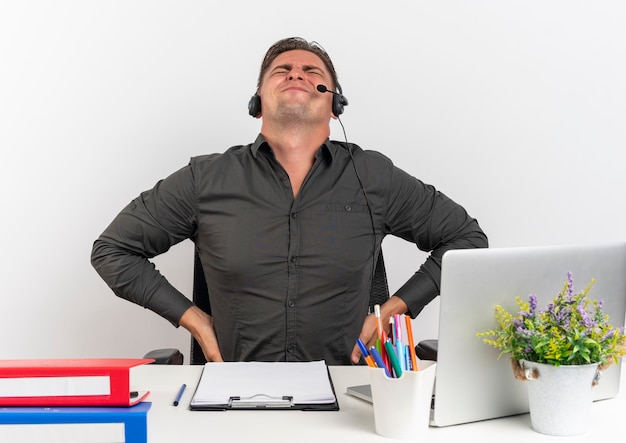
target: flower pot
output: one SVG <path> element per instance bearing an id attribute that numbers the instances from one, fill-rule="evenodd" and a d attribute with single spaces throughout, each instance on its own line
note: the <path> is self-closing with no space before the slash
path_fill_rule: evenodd
<path id="1" fill-rule="evenodd" d="M 521 361 L 520 365 L 523 371 L 527 384 L 531 425 L 534 430 L 540 433 L 552 435 L 566 436 L 583 434 L 587 429 L 590 420 L 591 406 L 593 401 L 592 390 L 599 377 L 598 364 L 580 365 L 562 365 L 557 367 L 553 365 L 525 361 Z"/>

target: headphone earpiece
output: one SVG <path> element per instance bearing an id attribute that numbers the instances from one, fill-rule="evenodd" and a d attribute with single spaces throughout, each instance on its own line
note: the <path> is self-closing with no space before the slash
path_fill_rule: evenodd
<path id="1" fill-rule="evenodd" d="M 332 107 L 332 111 L 335 116 L 338 117 L 344 112 L 344 107 L 348 105 L 348 101 L 346 97 L 342 93 L 341 85 L 337 85 L 337 92 L 333 94 Z"/>
<path id="2" fill-rule="evenodd" d="M 248 105 L 248 111 L 250 116 L 257 118 L 261 112 L 261 99 L 259 95 L 258 94 L 254 94 L 250 99 Z"/>

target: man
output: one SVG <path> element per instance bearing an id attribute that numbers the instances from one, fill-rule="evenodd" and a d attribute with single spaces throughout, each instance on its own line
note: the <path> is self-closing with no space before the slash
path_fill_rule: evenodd
<path id="1" fill-rule="evenodd" d="M 199 342 L 208 361 L 237 360 L 278 361 L 300 361 L 325 359 L 328 364 L 358 363 L 361 354 L 355 344 L 357 336 L 370 345 L 376 338 L 376 320 L 367 313 L 372 272 L 384 235 L 391 234 L 406 239 L 432 254 L 411 279 L 380 308 L 383 319 L 397 313 L 408 313 L 414 317 L 438 294 L 441 257 L 445 250 L 488 246 L 485 234 L 464 209 L 434 189 L 397 168 L 384 155 L 351 144 L 329 141 L 331 118 L 337 118 L 348 101 L 340 94 L 319 91 L 341 91 L 331 59 L 318 45 L 299 38 L 287 38 L 271 46 L 262 64 L 256 91 L 248 107 L 252 116 L 262 119 L 261 132 L 254 144 L 233 147 L 223 153 L 192 158 L 190 163 L 132 201 L 93 244 L 92 264 L 117 295 L 150 309 L 175 324 L 187 328 Z M 176 289 L 155 269 L 148 259 L 168 250 L 172 245 L 189 238 L 194 241 L 204 269 L 210 296 L 212 316 L 202 311 Z"/>

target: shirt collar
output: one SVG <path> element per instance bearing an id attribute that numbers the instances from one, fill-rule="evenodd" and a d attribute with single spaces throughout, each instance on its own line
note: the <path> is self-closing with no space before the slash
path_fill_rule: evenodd
<path id="1" fill-rule="evenodd" d="M 256 159 L 259 148 L 263 145 L 267 145 L 267 142 L 263 135 L 259 133 L 259 134 L 254 142 L 251 146 L 251 151 L 252 154 Z"/>
<path id="2" fill-rule="evenodd" d="M 316 155 L 327 153 L 332 161 L 335 158 L 337 151 L 340 147 L 338 143 L 326 139 L 322 145 L 321 145 L 320 149 Z M 272 149 L 263 135 L 259 134 L 254 142 L 251 146 L 251 151 L 252 155 L 256 158 L 260 148 L 265 145 L 268 149 Z"/>

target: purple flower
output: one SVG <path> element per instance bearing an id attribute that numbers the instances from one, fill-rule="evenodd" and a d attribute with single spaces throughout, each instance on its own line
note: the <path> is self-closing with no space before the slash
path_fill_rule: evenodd
<path id="1" fill-rule="evenodd" d="M 533 315 L 536 311 L 538 302 L 536 294 L 530 294 L 529 297 L 530 315 Z"/>
<path id="2" fill-rule="evenodd" d="M 570 328 L 570 319 L 568 318 L 567 317 L 563 323 L 563 327 L 565 330 L 569 330 Z"/>
<path id="3" fill-rule="evenodd" d="M 563 306 L 565 307 L 560 307 L 556 315 L 556 319 L 557 323 L 561 323 L 565 320 L 569 320 L 571 313 L 572 309 L 568 305 L 567 307 Z"/>
<path id="4" fill-rule="evenodd" d="M 568 289 L 567 292 L 568 296 L 570 299 L 573 298 L 574 294 L 573 285 L 574 281 L 573 280 L 573 276 L 572 272 L 568 272 L 567 277 L 567 285 Z"/>
<path id="5" fill-rule="evenodd" d="M 611 339 L 615 334 L 616 330 L 614 329 L 612 329 L 602 337 L 602 341 L 605 341 Z"/>
<path id="6" fill-rule="evenodd" d="M 532 334 L 532 332 L 524 327 L 524 324 L 522 320 L 517 319 L 513 321 L 513 324 L 516 329 L 517 334 L 521 336 L 530 337 Z"/>
<path id="7" fill-rule="evenodd" d="M 577 309 L 582 318 L 584 326 L 589 329 L 593 328 L 594 327 L 594 323 L 590 318 L 586 310 L 585 309 L 584 302 L 581 302 L 577 307 Z"/>

